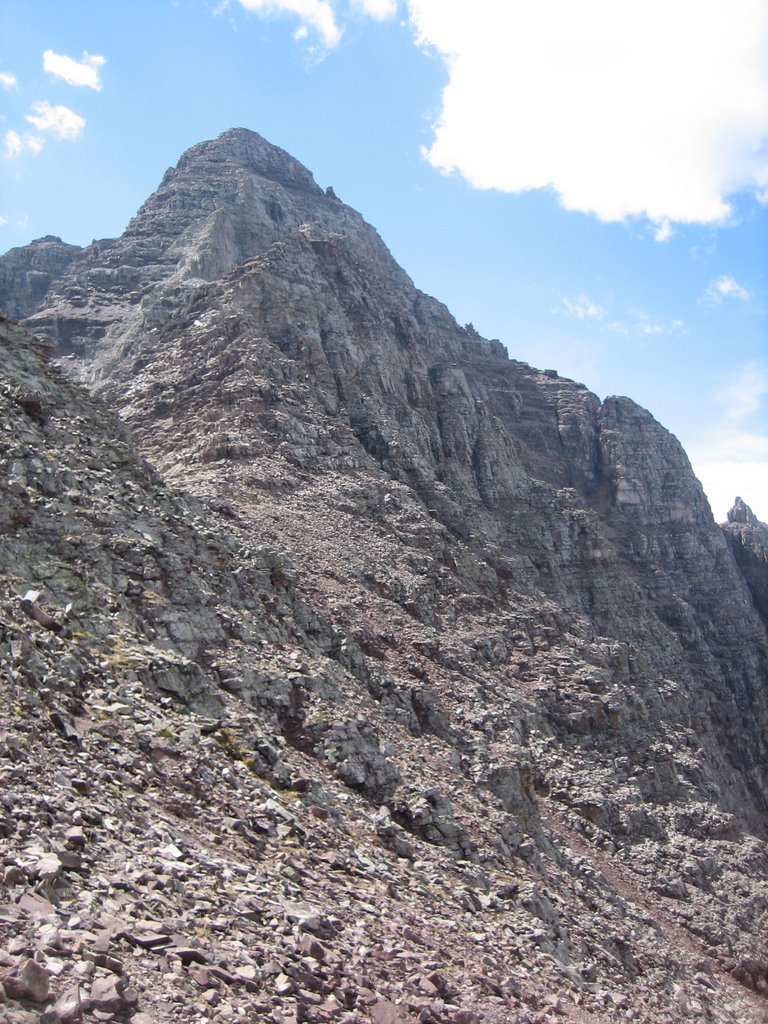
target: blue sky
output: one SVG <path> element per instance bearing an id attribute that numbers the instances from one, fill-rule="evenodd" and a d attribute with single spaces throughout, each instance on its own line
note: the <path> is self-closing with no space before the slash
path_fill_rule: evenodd
<path id="1" fill-rule="evenodd" d="M 738 493 L 768 522 L 768 8 L 763 0 L 536 0 L 109 0 L 4 0 L 0 9 L 0 252 L 50 233 L 79 244 L 118 234 L 185 148 L 233 126 L 248 126 L 289 151 L 372 223 L 419 287 L 445 302 L 459 321 L 504 341 L 513 357 L 580 380 L 599 395 L 627 394 L 646 407 L 683 442 L 720 520 Z"/>

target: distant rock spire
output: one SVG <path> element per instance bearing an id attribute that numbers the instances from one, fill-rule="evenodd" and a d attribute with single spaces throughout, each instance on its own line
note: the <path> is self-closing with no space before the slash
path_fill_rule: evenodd
<path id="1" fill-rule="evenodd" d="M 757 517 L 752 511 L 750 507 L 745 503 L 741 497 L 737 496 L 733 506 L 727 514 L 727 519 L 729 523 L 739 523 L 758 526 L 759 521 Z"/>

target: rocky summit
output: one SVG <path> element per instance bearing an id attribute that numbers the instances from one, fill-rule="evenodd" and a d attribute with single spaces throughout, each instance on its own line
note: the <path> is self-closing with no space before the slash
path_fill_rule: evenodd
<path id="1" fill-rule="evenodd" d="M 231 130 L 186 152 L 120 236 L 80 249 L 50 235 L 0 257 L 0 474 L 0 1017 L 9 1024 L 239 1024 L 510 1024 L 710 1021 L 749 1024 L 768 1021 L 768 533 L 741 498 L 719 527 L 678 441 L 628 397 L 600 400 L 581 385 L 517 361 L 414 286 L 373 229 L 291 157 L 248 130 Z"/>

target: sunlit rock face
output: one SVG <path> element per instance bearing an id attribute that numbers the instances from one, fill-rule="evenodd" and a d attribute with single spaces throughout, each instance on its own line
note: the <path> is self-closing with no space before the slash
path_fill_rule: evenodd
<path id="1" fill-rule="evenodd" d="M 517 361 L 416 288 L 361 216 L 317 185 L 305 167 L 251 131 L 232 130 L 185 153 L 119 238 L 79 249 L 48 238 L 0 258 L 0 304 L 50 346 L 3 321 L 3 472 L 9 483 L 1 539 L 7 727 L 24 720 L 30 754 L 9 754 L 20 799 L 31 799 L 46 744 L 69 788 L 54 815 L 33 822 L 53 850 L 59 822 L 74 828 L 81 772 L 66 752 L 75 743 L 90 765 L 94 797 L 131 826 L 119 836 L 94 818 L 87 841 L 95 865 L 106 864 L 117 841 L 137 896 L 120 905 L 129 922 L 115 941 L 135 950 L 136 1005 L 114 991 L 115 1012 L 144 1012 L 170 1024 L 174 1000 L 302 1020 L 446 1021 L 584 1019 L 759 1021 L 765 1018 L 768 759 L 765 528 L 740 500 L 721 530 L 677 440 L 627 397 L 600 400 L 581 385 Z M 188 864 L 182 884 L 161 886 L 178 927 L 140 942 L 152 863 Z M 36 879 L 25 829 L 0 822 L 16 900 Z M 85 894 L 86 879 L 45 865 L 51 892 Z M 49 971 L 50 1000 L 65 999 L 77 965 Z M 208 963 L 224 971 L 210 997 L 195 971 Z M 179 970 L 154 972 L 153 948 L 174 959 Z M 8 964 L 11 992 L 20 992 L 23 962 Z M 104 930 L 109 922 L 81 915 L 83 932 Z M 124 789 L 133 772 L 140 800 Z M 161 819 L 162 840 L 146 829 Z"/>
<path id="2" fill-rule="evenodd" d="M 8 316 L 20 319 L 33 313 L 45 300 L 50 289 L 80 255 L 80 247 L 62 242 L 57 236 L 46 236 L 32 242 L 26 246 L 15 248 L 0 257 L 0 294 L 2 298 L 3 312 Z"/>

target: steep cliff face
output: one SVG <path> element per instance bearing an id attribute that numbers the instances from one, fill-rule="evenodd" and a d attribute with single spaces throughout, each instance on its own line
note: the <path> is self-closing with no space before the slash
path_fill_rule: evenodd
<path id="1" fill-rule="evenodd" d="M 677 441 L 629 398 L 598 399 L 582 386 L 510 359 L 503 347 L 458 326 L 444 306 L 417 290 L 361 216 L 318 188 L 304 167 L 253 133 L 237 130 L 188 151 L 119 239 L 88 247 L 53 284 L 27 324 L 51 340 L 69 373 L 79 375 L 129 423 L 136 445 L 161 476 L 104 483 L 108 494 L 132 496 L 123 548 L 111 549 L 98 514 L 87 569 L 110 596 L 116 618 L 87 628 L 103 646 L 114 633 L 139 657 L 148 642 L 178 665 L 165 688 L 207 714 L 251 721 L 261 743 L 282 736 L 281 766 L 256 757 L 258 778 L 273 786 L 303 772 L 314 781 L 301 810 L 305 831 L 317 806 L 340 807 L 330 848 L 355 816 L 393 885 L 412 886 L 411 860 L 436 866 L 446 850 L 488 881 L 485 896 L 515 877 L 504 907 L 469 897 L 495 996 L 489 1001 L 468 979 L 455 1006 L 443 990 L 424 1018 L 466 1024 L 464 1009 L 498 1019 L 551 1009 L 506 984 L 542 970 L 572 1019 L 660 1021 L 699 1014 L 723 1021 L 761 1020 L 768 974 L 763 926 L 768 897 L 765 815 L 768 798 L 768 639 L 761 615 L 757 526 L 744 517 L 721 531 Z M 40 584 L 41 564 L 61 545 L 57 565 L 83 555 L 46 522 L 75 524 L 77 502 L 57 512 L 72 483 L 26 464 L 23 445 L 48 430 L 36 384 L 26 398 L 9 382 L 29 438 L 15 438 L 16 504 L 7 522 L 9 590 Z M 373 999 L 402 1000 L 400 1020 L 421 1015 L 406 982 L 375 975 Z M 301 1019 L 333 1019 L 288 989 L 277 1000 Z M 543 934 L 516 944 L 514 914 L 528 906 Z M 133 672 L 150 695 L 165 683 L 150 655 Z M 73 602 L 74 586 L 64 571 L 51 587 L 61 608 Z M 464 949 L 447 957 L 455 984 L 476 955 Z M 173 496 L 146 498 L 146 487 L 181 487 L 203 506 Z M 345 1007 L 383 1021 L 364 998 Z M 12 281 L 0 295 L 9 310 L 17 292 Z M 117 454 L 107 446 L 95 460 L 114 466 Z M 758 553 L 753 570 L 735 549 Z M 397 942 L 387 922 L 378 942 Z M 542 955 L 525 960 L 531 940 Z"/>

